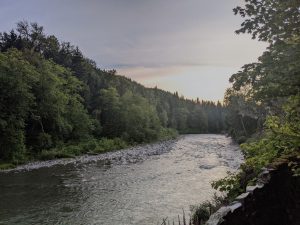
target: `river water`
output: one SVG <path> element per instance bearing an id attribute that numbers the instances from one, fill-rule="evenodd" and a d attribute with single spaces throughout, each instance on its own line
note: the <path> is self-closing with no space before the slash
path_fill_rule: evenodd
<path id="1" fill-rule="evenodd" d="M 142 225 L 156 224 L 167 216 L 170 221 L 176 218 L 178 214 L 182 215 L 182 208 L 188 214 L 190 205 L 194 205 L 210 199 L 214 192 L 210 185 L 211 181 L 224 177 L 227 171 L 237 169 L 243 158 L 238 146 L 232 143 L 231 139 L 221 135 L 210 135 L 184 135 L 175 140 L 135 147 L 130 149 L 93 156 L 85 156 L 73 159 L 39 163 L 24 166 L 12 171 L 0 173 L 0 224 L 11 225 L 47 224 L 52 225 L 56 224 L 67 225 L 123 225 L 127 224 Z"/>

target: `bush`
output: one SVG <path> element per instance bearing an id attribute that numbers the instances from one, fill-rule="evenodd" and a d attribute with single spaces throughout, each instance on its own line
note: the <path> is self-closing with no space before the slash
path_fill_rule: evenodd
<path id="1" fill-rule="evenodd" d="M 37 144 L 36 148 L 43 149 L 49 149 L 53 144 L 51 135 L 46 133 L 39 133 L 38 137 L 37 138 Z"/>
<path id="2" fill-rule="evenodd" d="M 78 144 L 71 144 L 47 150 L 42 150 L 38 157 L 39 159 L 44 160 L 48 160 L 60 158 L 68 158 L 80 155 L 86 153 L 104 153 L 104 152 L 116 150 L 128 147 L 128 144 L 123 140 L 119 138 L 110 139 L 104 138 L 103 138 L 99 140 L 95 139 L 91 139 L 84 142 L 82 142 Z"/>
<path id="3" fill-rule="evenodd" d="M 80 145 L 82 154 L 83 153 L 87 153 L 93 151 L 97 148 L 98 145 L 97 140 L 93 139 L 92 139 L 88 141 L 81 144 Z"/>
<path id="4" fill-rule="evenodd" d="M 178 132 L 176 130 L 169 128 L 163 128 L 161 129 L 160 130 L 159 135 L 159 139 L 162 140 L 172 139 L 177 137 L 178 136 Z"/>
<path id="5" fill-rule="evenodd" d="M 192 223 L 195 224 L 201 224 L 209 219 L 211 213 L 210 212 L 210 203 L 208 202 L 206 202 L 198 206 L 191 207 L 192 215 Z"/>
<path id="6" fill-rule="evenodd" d="M 96 148 L 91 152 L 93 152 L 98 153 L 110 151 L 115 150 L 117 150 L 128 147 L 128 144 L 123 140 L 119 138 L 109 139 L 105 138 L 101 138 L 103 139 L 98 140 Z"/>
<path id="7" fill-rule="evenodd" d="M 247 138 L 244 136 L 240 136 L 239 138 L 238 136 L 236 140 L 238 144 L 242 144 L 242 143 L 246 142 Z"/>
<path id="8" fill-rule="evenodd" d="M 15 167 L 15 165 L 11 163 L 0 163 L 0 170 L 4 170 L 11 169 Z"/>
<path id="9" fill-rule="evenodd" d="M 300 112 L 299 108 L 300 102 L 300 95 L 291 96 L 283 108 L 283 113 L 277 116 L 268 116 L 265 123 L 265 131 L 263 136 L 258 140 L 252 140 L 240 145 L 245 156 L 245 161 L 241 166 L 240 171 L 236 174 L 230 174 L 226 177 L 212 183 L 213 188 L 227 192 L 229 200 L 234 198 L 245 190 L 246 186 L 254 182 L 257 176 L 260 172 L 262 168 L 273 162 L 278 158 L 299 152 L 300 140 Z M 296 170 L 295 173 L 299 173 Z"/>
<path id="10" fill-rule="evenodd" d="M 61 150 L 53 149 L 49 149 L 51 150 L 42 150 L 38 157 L 41 160 L 50 160 L 62 158 L 70 158 L 75 156 L 72 154 L 70 154 L 66 152 L 64 152 Z"/>
<path id="11" fill-rule="evenodd" d="M 212 200 L 210 201 L 206 201 L 199 205 L 194 206 L 190 206 L 190 210 L 192 215 L 191 217 L 192 221 L 192 224 L 199 225 L 197 224 L 202 224 L 208 220 L 211 214 L 215 212 L 223 205 L 227 204 L 228 202 L 225 196 L 219 196 L 215 193 Z"/>

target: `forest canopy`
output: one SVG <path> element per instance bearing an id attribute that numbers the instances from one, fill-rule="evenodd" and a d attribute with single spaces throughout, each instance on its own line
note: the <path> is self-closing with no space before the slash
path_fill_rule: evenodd
<path id="1" fill-rule="evenodd" d="M 91 151 L 101 152 L 107 149 L 112 149 L 114 145 L 118 148 L 137 143 L 144 143 L 172 137 L 178 133 L 220 133 L 225 131 L 225 108 L 220 102 L 216 103 L 210 101 L 188 100 L 176 93 L 171 93 L 155 88 L 147 88 L 123 76 L 116 75 L 116 70 L 106 70 L 98 68 L 93 60 L 86 58 L 79 49 L 68 42 L 60 42 L 54 35 L 45 35 L 43 27 L 35 23 L 30 23 L 23 21 L 18 23 L 16 29 L 0 34 L 0 143 L 1 147 L 0 156 L 1 161 L 10 161 L 16 164 L 37 157 L 46 158 L 61 157 L 84 153 Z M 107 147 L 102 146 L 107 142 Z"/>

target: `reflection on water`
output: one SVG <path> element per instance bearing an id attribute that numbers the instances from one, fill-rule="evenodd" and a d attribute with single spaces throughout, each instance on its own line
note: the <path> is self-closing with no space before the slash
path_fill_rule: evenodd
<path id="1" fill-rule="evenodd" d="M 210 182 L 226 175 L 226 171 L 236 169 L 242 161 L 242 156 L 237 146 L 231 143 L 230 139 L 220 135 L 185 135 L 177 140 L 133 148 L 128 150 L 104 154 L 100 156 L 85 157 L 75 160 L 63 161 L 57 165 L 37 168 L 27 171 L 23 170 L 0 174 L 0 224 L 53 224 L 76 225 L 108 224 L 112 225 L 133 224 L 139 225 L 150 224 L 157 224 L 163 217 L 167 217 L 171 220 L 181 214 L 183 209 L 188 212 L 189 206 L 210 199 L 213 194 Z"/>

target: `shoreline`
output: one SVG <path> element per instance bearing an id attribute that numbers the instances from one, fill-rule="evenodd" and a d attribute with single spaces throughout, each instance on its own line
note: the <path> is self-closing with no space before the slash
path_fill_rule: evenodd
<path id="1" fill-rule="evenodd" d="M 58 165 L 66 165 L 74 163 L 84 163 L 95 162 L 101 160 L 113 160 L 117 159 L 123 155 L 128 152 L 137 152 L 142 149 L 150 150 L 144 153 L 146 155 L 152 155 L 161 154 L 165 152 L 167 147 L 171 145 L 177 141 L 185 135 L 178 135 L 178 137 L 165 140 L 159 140 L 154 142 L 134 145 L 120 149 L 110 150 L 100 153 L 95 154 L 87 153 L 79 155 L 72 157 L 68 157 L 46 160 L 37 160 L 29 161 L 23 164 L 17 165 L 16 167 L 7 169 L 0 169 L 0 173 L 18 172 L 25 171 L 29 171 L 42 168 L 50 167 Z"/>
<path id="2" fill-rule="evenodd" d="M 37 158 L 36 160 L 30 160 L 24 163 L 18 165 L 14 165 L 8 162 L 0 163 L 0 167 L 4 164 L 10 164 L 14 166 L 14 167 L 3 169 L 0 168 L 0 173 L 4 173 L 24 171 L 29 171 L 35 169 L 43 168 L 58 165 L 65 165 L 73 163 L 82 162 L 86 163 L 101 160 L 111 159 L 110 155 L 128 152 L 133 150 L 134 151 L 143 148 L 149 149 L 150 154 L 154 152 L 150 149 L 154 146 L 174 143 L 185 136 L 190 135 L 212 135 L 212 134 L 206 133 L 199 134 L 195 133 L 188 133 L 186 134 L 179 134 L 175 137 L 163 140 L 159 140 L 147 143 L 143 143 L 125 147 L 126 148 L 107 150 L 98 153 L 90 152 L 85 153 L 73 156 L 42 160 Z M 219 135 L 229 137 L 225 134 L 213 134 L 214 135 Z M 154 150 L 155 154 L 160 152 Z"/>

